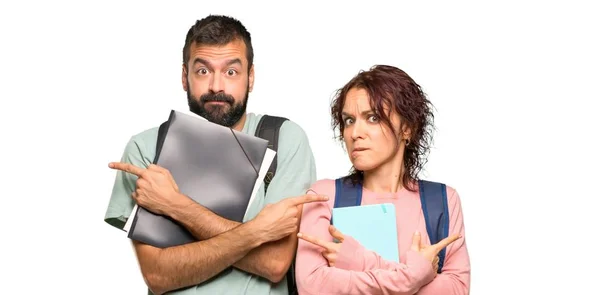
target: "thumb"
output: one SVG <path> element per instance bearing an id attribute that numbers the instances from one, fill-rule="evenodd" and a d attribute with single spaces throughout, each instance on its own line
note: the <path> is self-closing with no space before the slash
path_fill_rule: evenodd
<path id="1" fill-rule="evenodd" d="M 416 231 L 413 236 L 412 247 L 411 245 L 411 250 L 418 252 L 420 251 L 421 237 L 420 232 L 418 231 Z"/>
<path id="2" fill-rule="evenodd" d="M 344 238 L 344 235 L 332 225 L 329 226 L 329 231 L 332 237 L 333 237 L 339 241 L 339 242 L 343 242 Z"/>

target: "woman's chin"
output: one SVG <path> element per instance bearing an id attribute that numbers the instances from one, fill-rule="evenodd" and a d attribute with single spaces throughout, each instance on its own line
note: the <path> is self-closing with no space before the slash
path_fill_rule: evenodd
<path id="1" fill-rule="evenodd" d="M 353 162 L 353 166 L 356 170 L 363 171 L 368 171 L 373 169 L 376 167 L 375 163 L 368 162 L 366 161 L 356 160 Z"/>

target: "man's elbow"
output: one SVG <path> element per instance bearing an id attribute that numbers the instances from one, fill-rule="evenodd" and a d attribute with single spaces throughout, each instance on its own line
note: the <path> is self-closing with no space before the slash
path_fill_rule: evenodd
<path id="1" fill-rule="evenodd" d="M 272 266 L 271 266 L 266 279 L 267 279 L 273 283 L 277 283 L 281 282 L 286 275 L 290 266 L 290 265 L 285 263 L 281 261 L 278 261 L 274 262 Z"/>
<path id="2" fill-rule="evenodd" d="M 167 279 L 161 275 L 152 273 L 143 273 L 143 277 L 145 282 L 147 286 L 154 295 L 161 295 L 169 291 L 167 284 Z"/>

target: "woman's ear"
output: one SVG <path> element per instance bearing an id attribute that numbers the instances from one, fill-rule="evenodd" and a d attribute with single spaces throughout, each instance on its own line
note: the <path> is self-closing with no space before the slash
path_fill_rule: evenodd
<path id="1" fill-rule="evenodd" d="M 401 133 L 400 135 L 402 140 L 410 140 L 411 138 L 411 128 L 407 126 L 409 124 L 402 124 L 401 127 Z"/>
<path id="2" fill-rule="evenodd" d="M 403 124 L 401 128 L 402 130 L 400 136 L 401 140 L 405 142 L 407 146 L 411 139 L 412 133 L 410 128 L 405 124 Z"/>

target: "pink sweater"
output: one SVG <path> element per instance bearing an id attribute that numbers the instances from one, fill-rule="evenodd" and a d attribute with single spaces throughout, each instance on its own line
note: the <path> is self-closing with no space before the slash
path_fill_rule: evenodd
<path id="1" fill-rule="evenodd" d="M 446 248 L 446 259 L 441 274 L 434 274 L 432 264 L 416 252 L 410 250 L 414 233 L 417 229 L 421 234 L 421 242 L 425 245 L 430 245 L 423 214 L 421 208 L 418 192 L 403 190 L 397 193 L 376 193 L 363 189 L 362 204 L 394 203 L 396 209 L 400 259 L 400 263 L 383 260 L 379 255 L 364 248 L 352 237 L 346 236 L 334 267 L 329 267 L 326 259 L 322 256 L 320 247 L 299 239 L 296 261 L 296 276 L 299 294 L 419 294 L 423 295 L 444 294 L 469 294 L 470 282 L 470 261 L 466 245 L 462 211 L 459 196 L 453 188 L 447 186 L 447 193 L 450 217 L 449 234 L 459 233 L 463 236 Z M 335 196 L 335 180 L 326 179 L 317 181 L 310 189 L 316 193 L 329 196 L 329 202 L 304 204 L 299 232 L 328 241 L 333 240 L 328 230 Z"/>

